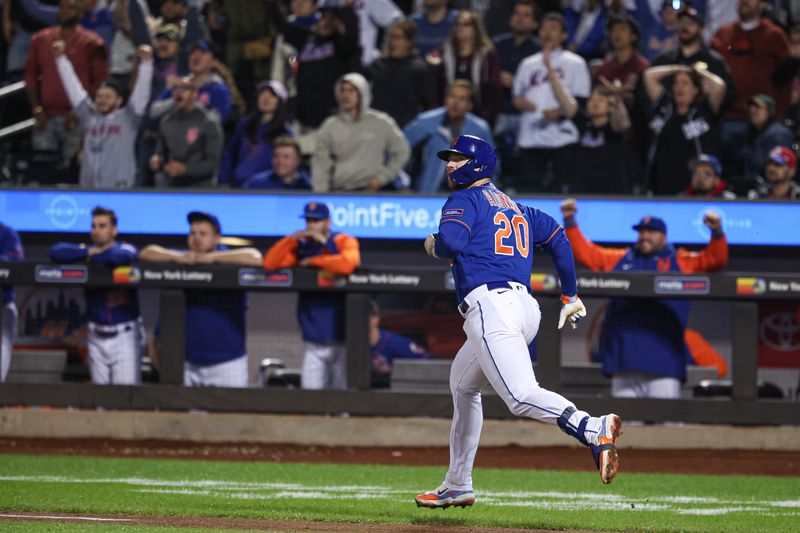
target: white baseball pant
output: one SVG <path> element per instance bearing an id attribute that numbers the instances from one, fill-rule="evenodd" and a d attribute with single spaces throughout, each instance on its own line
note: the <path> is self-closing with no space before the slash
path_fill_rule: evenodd
<path id="1" fill-rule="evenodd" d="M 480 388 L 489 383 L 514 414 L 554 425 L 567 408 L 575 408 L 573 403 L 560 395 L 540 387 L 534 373 L 528 350 L 528 346 L 538 332 L 541 316 L 539 305 L 523 284 L 508 282 L 512 288 L 488 290 L 485 284 L 468 293 L 464 300 L 468 306 L 465 315 L 464 331 L 467 335 L 467 340 L 454 359 L 450 375 L 450 386 L 454 404 L 454 412 L 450 437 L 450 465 L 445 481 L 448 488 L 456 490 L 472 490 L 472 470 L 481 432 L 483 417 Z M 584 433 L 589 441 L 600 430 L 600 418 L 589 417 Z M 575 409 L 566 422 L 576 432 L 580 421 L 589 414 Z M 554 319 L 552 327 L 557 327 Z"/>
<path id="2" fill-rule="evenodd" d="M 681 396 L 681 383 L 679 379 L 671 377 L 658 377 L 651 374 L 639 372 L 624 372 L 612 376 L 612 397 L 640 398 L 679 399 Z"/>
<path id="3" fill-rule="evenodd" d="M 15 341 L 17 332 L 18 314 L 16 306 L 14 301 L 10 301 L 3 306 L 2 329 L 2 337 L 0 340 L 0 383 L 5 382 L 10 366 L 13 349 L 13 345 Z"/>
<path id="4" fill-rule="evenodd" d="M 248 387 L 248 358 L 246 354 L 242 356 L 226 362 L 210 365 L 201 366 L 186 362 L 184 365 L 184 386 L 197 386 L 201 387 L 206 386 L 236 388 L 244 388 Z"/>
<path id="5" fill-rule="evenodd" d="M 141 319 L 137 319 L 110 326 L 88 322 L 88 340 L 89 366 L 92 382 L 96 384 L 102 384 L 135 385 L 141 383 L 141 364 L 144 342 L 144 329 Z"/>
<path id="6" fill-rule="evenodd" d="M 336 389 L 343 390 L 347 388 L 347 362 L 346 347 L 340 343 L 335 342 L 329 343 L 316 343 L 305 341 L 305 348 L 302 368 L 301 383 L 301 389 Z"/>

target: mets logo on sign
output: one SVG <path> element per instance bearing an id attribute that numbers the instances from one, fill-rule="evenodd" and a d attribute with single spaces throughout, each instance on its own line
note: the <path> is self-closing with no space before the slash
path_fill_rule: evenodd
<path id="1" fill-rule="evenodd" d="M 535 273 L 530 275 L 530 286 L 532 291 L 549 291 L 555 289 L 558 283 L 554 275 L 548 274 Z"/>
<path id="2" fill-rule="evenodd" d="M 659 276 L 655 278 L 654 287 L 655 292 L 661 294 L 708 294 L 710 289 L 710 279 L 706 277 L 690 278 Z"/>
<path id="3" fill-rule="evenodd" d="M 291 270 L 286 270 L 272 271 L 268 272 L 260 269 L 252 268 L 240 268 L 238 274 L 238 281 L 240 286 L 260 286 L 287 287 L 291 286 L 293 279 Z"/>
<path id="4" fill-rule="evenodd" d="M 118 266 L 113 271 L 113 282 L 116 284 L 137 284 L 141 279 L 141 272 L 137 267 L 129 266 Z"/>
<path id="5" fill-rule="evenodd" d="M 89 216 L 89 209 L 79 207 L 75 198 L 69 195 L 58 195 L 53 199 L 45 210 L 45 214 L 49 217 L 50 222 L 58 229 L 69 229 L 75 226 L 80 216 Z"/>
<path id="6" fill-rule="evenodd" d="M 88 268 L 85 266 L 47 265 L 36 265 L 35 270 L 35 279 L 37 282 L 62 283 L 85 283 L 88 278 Z"/>
<path id="7" fill-rule="evenodd" d="M 761 278 L 749 277 L 736 277 L 736 294 L 741 295 L 757 295 L 764 294 L 767 289 L 767 284 L 765 280 Z"/>

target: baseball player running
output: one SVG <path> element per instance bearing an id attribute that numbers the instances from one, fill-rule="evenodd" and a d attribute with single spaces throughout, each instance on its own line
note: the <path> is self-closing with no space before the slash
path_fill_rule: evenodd
<path id="1" fill-rule="evenodd" d="M 0 341 L 0 383 L 5 381 L 10 367 L 12 352 L 17 333 L 18 313 L 15 301 L 15 292 L 13 286 L 2 286 L 3 303 L 2 314 L 2 329 Z M 0 223 L 0 261 L 20 261 L 24 259 L 24 254 L 20 238 L 15 230 L 4 224 Z"/>
<path id="2" fill-rule="evenodd" d="M 454 406 L 450 443 L 450 466 L 443 483 L 436 489 L 416 496 L 416 505 L 431 508 L 472 505 L 475 500 L 472 483 L 472 470 L 482 426 L 481 388 L 489 382 L 514 414 L 553 424 L 591 449 L 603 483 L 611 483 L 620 465 L 614 442 L 621 434 L 622 419 L 614 414 L 593 418 L 565 398 L 538 385 L 529 357 L 528 347 L 538 331 L 541 315 L 538 304 L 530 293 L 529 284 L 534 246 L 550 252 L 561 280 L 562 304 L 558 325 L 559 330 L 567 321 L 574 328 L 587 312 L 578 296 L 572 251 L 563 229 L 553 218 L 537 209 L 518 204 L 490 183 L 496 160 L 495 151 L 489 143 L 477 137 L 463 135 L 453 140 L 450 149 L 439 152 L 439 157 L 447 161 L 448 185 L 453 192 L 443 207 L 438 232 L 425 239 L 425 251 L 433 257 L 449 260 L 454 278 L 459 311 L 465 319 L 464 330 L 468 339 L 456 355 L 451 368 L 450 385 Z"/>
<path id="3" fill-rule="evenodd" d="M 88 342 L 89 366 L 92 382 L 96 384 L 139 384 L 141 379 L 141 359 L 144 343 L 144 331 L 139 312 L 138 294 L 134 289 L 86 289 L 86 302 L 88 318 Z M 137 249 L 130 244 L 117 242 L 117 217 L 113 210 L 97 207 L 92 210 L 91 247 L 85 244 L 57 243 L 50 249 L 50 257 L 53 262 L 62 263 L 82 262 L 105 265 L 112 267 L 131 264 L 137 260 Z"/>

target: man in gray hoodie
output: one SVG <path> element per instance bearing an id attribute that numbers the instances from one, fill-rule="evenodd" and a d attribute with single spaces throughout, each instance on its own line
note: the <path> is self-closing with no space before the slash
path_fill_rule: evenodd
<path id="1" fill-rule="evenodd" d="M 173 89 L 172 96 L 176 108 L 161 118 L 157 148 L 149 162 L 150 169 L 155 173 L 155 187 L 217 187 L 217 174 L 223 146 L 223 136 L 219 118 L 216 112 L 209 110 L 197 103 L 197 87 L 191 78 L 182 78 Z"/>
<path id="2" fill-rule="evenodd" d="M 338 113 L 327 118 L 322 124 L 317 134 L 316 147 L 312 160 L 312 185 L 314 191 L 351 190 L 376 191 L 393 182 L 409 158 L 410 151 L 405 137 L 394 120 L 387 114 L 370 108 L 371 92 L 368 82 L 360 73 L 348 73 L 338 80 L 335 87 L 335 94 L 339 107 Z"/>

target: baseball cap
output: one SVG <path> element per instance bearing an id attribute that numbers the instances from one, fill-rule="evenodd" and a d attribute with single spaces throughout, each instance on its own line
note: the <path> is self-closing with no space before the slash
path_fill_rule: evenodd
<path id="1" fill-rule="evenodd" d="M 124 98 L 125 96 L 125 91 L 121 84 L 113 78 L 110 78 L 100 83 L 99 88 L 109 88 L 115 91 L 117 95 Z"/>
<path id="2" fill-rule="evenodd" d="M 771 162 L 784 166 L 788 166 L 793 169 L 795 169 L 797 165 L 797 157 L 791 149 L 784 146 L 776 146 L 770 150 L 768 157 L 768 163 Z"/>
<path id="3" fill-rule="evenodd" d="M 695 167 L 700 164 L 707 164 L 711 166 L 714 170 L 715 174 L 718 176 L 722 176 L 722 169 L 720 161 L 715 156 L 708 154 L 701 154 L 695 158 L 690 161 L 689 166 L 690 170 L 694 170 Z"/>
<path id="4" fill-rule="evenodd" d="M 776 104 L 775 100 L 771 97 L 765 94 L 757 94 L 753 96 L 748 100 L 749 104 L 755 105 L 766 108 L 770 114 L 774 114 L 776 109 Z"/>
<path id="5" fill-rule="evenodd" d="M 180 40 L 180 30 L 178 26 L 171 23 L 163 24 L 157 29 L 155 36 L 160 37 L 162 36 L 172 41 L 176 41 L 176 42 Z"/>
<path id="6" fill-rule="evenodd" d="M 286 102 L 288 98 L 288 92 L 284 84 L 277 80 L 270 80 L 268 81 L 262 81 L 257 84 L 256 89 L 257 94 L 259 94 L 263 91 L 268 89 L 272 91 L 282 102 Z"/>
<path id="7" fill-rule="evenodd" d="M 193 211 L 187 214 L 187 219 L 190 224 L 198 222 L 207 222 L 211 224 L 216 230 L 217 234 L 221 234 L 221 225 L 218 218 L 214 215 L 210 213 L 206 212 L 197 211 Z"/>
<path id="8" fill-rule="evenodd" d="M 213 44 L 208 41 L 204 39 L 200 39 L 192 45 L 191 50 L 192 52 L 198 49 L 217 55 L 216 48 Z"/>
<path id="9" fill-rule="evenodd" d="M 643 229 L 649 229 L 661 232 L 666 234 L 667 230 L 666 225 L 663 219 L 656 217 L 650 216 L 646 216 L 641 219 L 639 223 L 633 226 L 634 231 L 639 231 Z"/>
<path id="10" fill-rule="evenodd" d="M 311 201 L 305 205 L 303 215 L 299 218 L 322 220 L 326 220 L 330 218 L 330 212 L 328 206 L 324 203 Z"/>
<path id="11" fill-rule="evenodd" d="M 705 22 L 703 18 L 700 14 L 695 8 L 691 7 L 686 7 L 679 12 L 677 16 L 679 18 L 683 17 L 687 17 L 694 21 L 697 24 L 701 26 L 705 26 Z"/>

